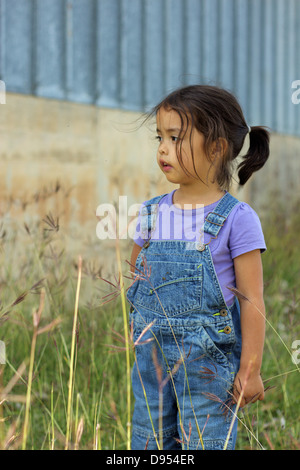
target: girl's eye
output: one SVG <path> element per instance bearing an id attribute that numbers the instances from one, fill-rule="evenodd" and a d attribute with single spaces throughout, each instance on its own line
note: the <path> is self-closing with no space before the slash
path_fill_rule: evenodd
<path id="1" fill-rule="evenodd" d="M 177 136 L 171 136 L 170 138 L 172 142 L 176 143 L 177 141 L 178 143 L 179 137 Z M 162 136 L 157 135 L 155 138 L 159 143 L 162 142 L 163 139 Z"/>

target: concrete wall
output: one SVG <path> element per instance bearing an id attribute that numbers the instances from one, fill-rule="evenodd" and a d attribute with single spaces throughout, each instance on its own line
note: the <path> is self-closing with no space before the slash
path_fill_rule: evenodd
<path id="1" fill-rule="evenodd" d="M 96 236 L 97 223 L 96 210 L 100 204 L 111 203 L 118 205 L 119 195 L 128 196 L 128 205 L 139 203 L 152 196 L 173 189 L 171 185 L 166 183 L 156 164 L 156 143 L 153 132 L 148 125 L 141 126 L 140 113 L 101 108 L 93 106 L 7 93 L 6 104 L 0 106 L 0 133 L 1 137 L 0 154 L 1 161 L 0 184 L 0 215 L 5 224 L 21 229 L 24 223 L 33 224 L 42 220 L 50 212 L 59 219 L 60 229 L 68 238 L 68 244 L 71 251 L 92 256 L 96 253 L 108 255 L 108 248 L 114 248 L 115 240 L 101 241 Z M 255 175 L 237 196 L 253 205 L 258 211 L 263 208 L 269 194 L 276 190 L 282 197 L 289 198 L 299 194 L 300 138 L 273 134 L 271 142 L 271 157 L 265 168 Z M 130 240 L 122 242 L 126 250 L 129 246 Z"/>
<path id="2" fill-rule="evenodd" d="M 271 201 L 275 204 L 278 202 L 286 208 L 287 215 L 295 203 L 299 203 L 300 197 L 300 138 L 298 137 L 280 134 L 271 134 L 271 153 L 268 161 L 264 167 L 252 178 L 249 190 L 249 199 L 262 215 L 267 210 L 267 206 Z"/>
<path id="3" fill-rule="evenodd" d="M 94 252 L 107 254 L 107 247 L 114 248 L 115 241 L 100 241 L 96 235 L 97 220 L 96 213 L 97 207 L 101 204 L 108 203 L 118 205 L 120 195 L 128 195 L 128 205 L 139 203 L 157 193 L 167 191 L 171 188 L 164 181 L 164 177 L 157 172 L 155 148 L 157 144 L 146 125 L 141 126 L 140 113 L 100 108 L 92 105 L 85 105 L 7 93 L 6 104 L 0 106 L 0 134 L 1 138 L 0 151 L 1 166 L 0 179 L 0 216 L 6 231 L 13 230 L 24 231 L 24 221 L 29 226 L 39 223 L 51 212 L 54 217 L 59 217 L 60 230 L 68 239 L 69 249 L 75 253 L 85 253 L 91 257 Z M 125 248 L 131 243 L 123 242 Z"/>
<path id="4" fill-rule="evenodd" d="M 138 111 L 150 108 L 173 89 L 185 85 L 199 83 L 217 85 L 232 91 L 241 103 L 248 125 L 265 124 L 276 132 L 300 136 L 300 113 L 291 100 L 293 82 L 299 79 L 300 61 L 300 0 L 40 0 L 0 0 L 0 79 L 5 82 L 7 91 L 112 108 Z"/>

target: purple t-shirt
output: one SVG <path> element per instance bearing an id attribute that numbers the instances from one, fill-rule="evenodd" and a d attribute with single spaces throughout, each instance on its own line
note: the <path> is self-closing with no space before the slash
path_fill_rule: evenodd
<path id="1" fill-rule="evenodd" d="M 174 240 L 200 241 L 209 244 L 217 276 L 226 302 L 229 307 L 234 301 L 234 294 L 227 287 L 235 287 L 235 275 L 233 261 L 234 258 L 245 253 L 258 249 L 262 252 L 266 250 L 266 246 L 262 230 L 260 221 L 255 211 L 246 203 L 240 202 L 233 208 L 215 240 L 209 233 L 203 233 L 203 228 L 204 218 L 215 209 L 219 201 L 204 207 L 197 209 L 182 209 L 172 204 L 174 190 L 162 198 L 159 203 L 159 208 L 156 225 L 151 236 L 152 241 L 165 239 Z M 145 241 L 141 232 L 140 222 L 140 218 L 138 218 L 134 239 L 135 243 L 142 247 Z"/>

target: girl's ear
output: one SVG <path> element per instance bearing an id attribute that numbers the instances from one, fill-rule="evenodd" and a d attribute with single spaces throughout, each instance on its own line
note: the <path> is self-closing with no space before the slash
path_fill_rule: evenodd
<path id="1" fill-rule="evenodd" d="M 221 137 L 212 143 L 210 154 L 212 161 L 215 161 L 216 158 L 221 158 L 226 154 L 228 147 L 228 143 L 226 139 Z"/>

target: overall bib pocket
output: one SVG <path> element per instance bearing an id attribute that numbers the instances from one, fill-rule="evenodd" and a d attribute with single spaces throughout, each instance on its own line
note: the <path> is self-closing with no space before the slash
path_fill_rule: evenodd
<path id="1" fill-rule="evenodd" d="M 202 297 L 202 287 L 203 279 L 202 264 L 189 263 L 183 262 L 155 261 L 150 261 L 147 266 L 149 274 L 148 278 L 144 279 L 139 279 L 134 298 L 134 304 L 139 305 L 160 315 L 171 317 L 197 309 L 201 309 Z"/>

